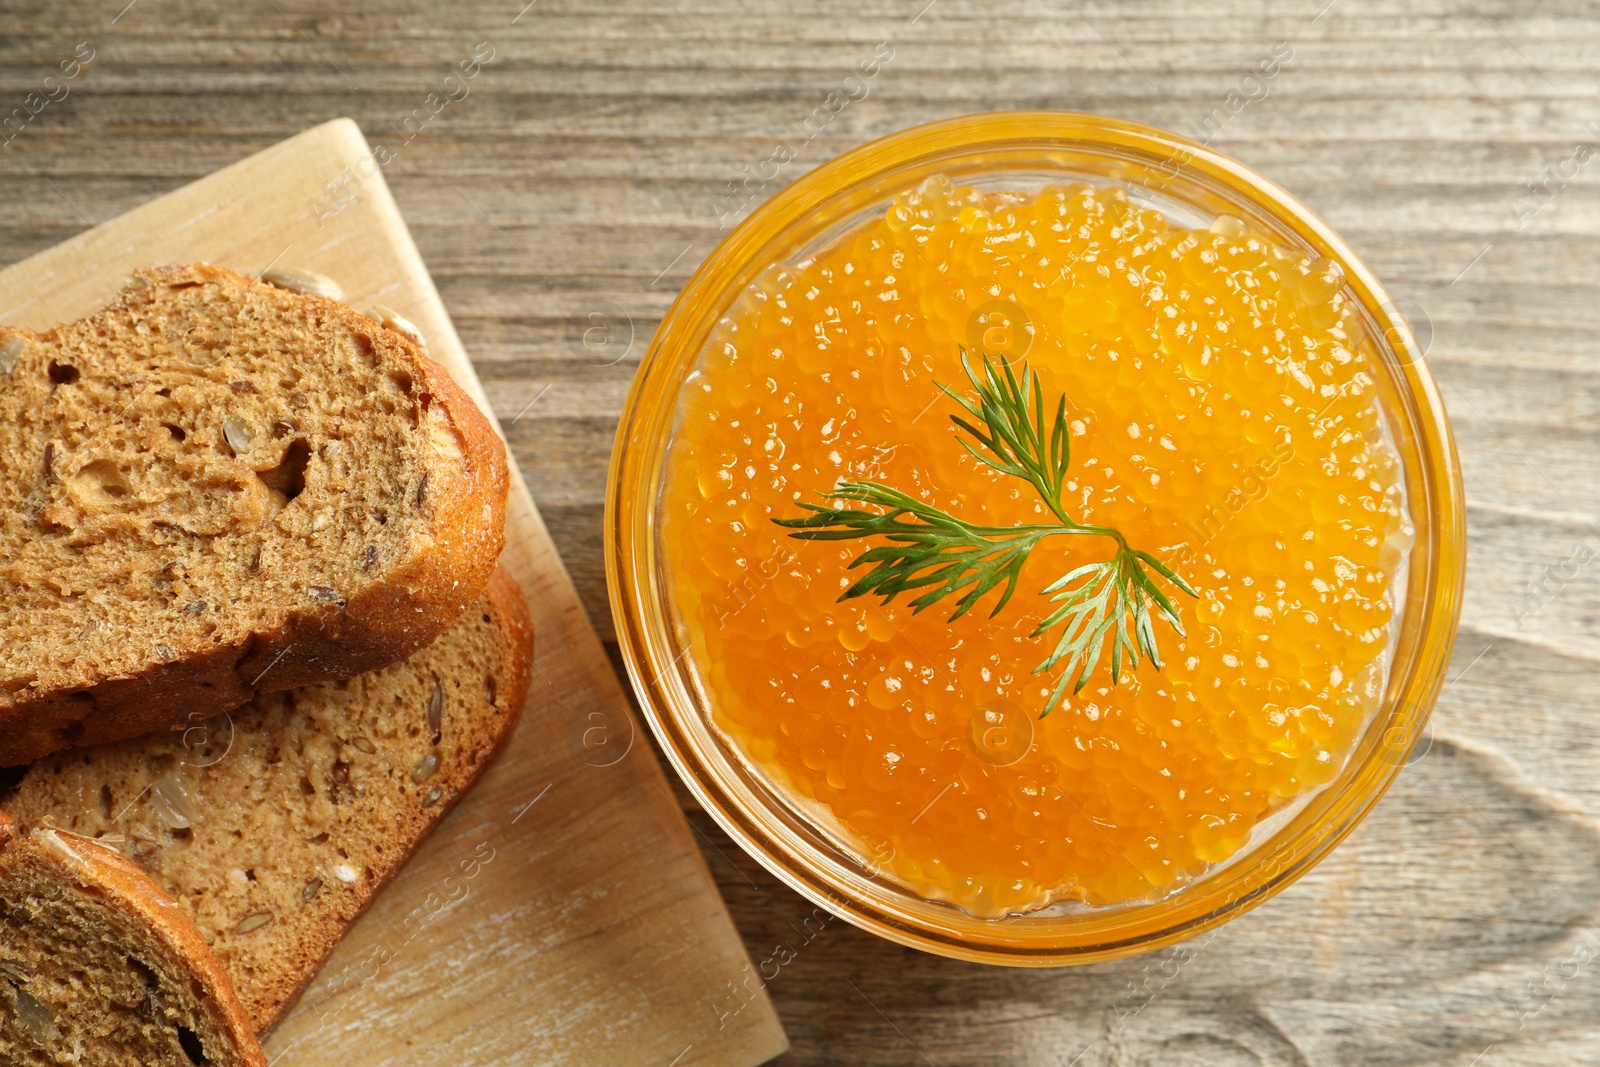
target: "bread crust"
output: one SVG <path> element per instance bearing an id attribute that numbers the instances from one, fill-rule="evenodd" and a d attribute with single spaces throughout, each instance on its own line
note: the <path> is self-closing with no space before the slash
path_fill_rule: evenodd
<path id="1" fill-rule="evenodd" d="M 42 830 L 29 837 L 18 836 L 13 821 L 0 811 L 0 873 L 26 865 L 42 865 L 88 890 L 105 906 L 149 929 L 160 943 L 189 969 L 202 995 L 197 998 L 217 1028 L 227 1034 L 245 1062 L 253 1067 L 266 1067 L 267 1060 L 245 1010 L 236 995 L 230 977 L 179 905 L 133 864 L 108 847 L 62 831 Z"/>
<path id="2" fill-rule="evenodd" d="M 340 915 L 330 915 L 294 970 L 281 974 L 259 975 L 251 996 L 261 1006 L 253 1019 L 259 1033 L 264 1036 L 288 1013 L 344 934 L 404 866 L 418 846 L 495 759 L 516 728 L 529 691 L 534 653 L 534 633 L 525 597 L 515 580 L 502 568 L 498 567 L 482 597 L 507 641 L 503 661 L 508 669 L 501 691 L 506 702 L 505 720 L 485 757 L 471 765 L 463 765 L 437 777 L 445 799 L 433 809 L 408 809 L 396 823 L 395 838 L 410 841 L 410 847 L 389 866 L 383 877 L 363 884 L 360 891 L 349 894 L 350 907 Z"/>
<path id="3" fill-rule="evenodd" d="M 171 643 L 171 662 L 150 658 L 140 669 L 113 677 L 82 677 L 63 670 L 16 695 L 0 688 L 0 766 L 18 765 L 60 749 L 118 740 L 165 728 L 182 729 L 245 703 L 256 691 L 274 691 L 352 676 L 387 666 L 428 645 L 482 594 L 502 552 L 509 476 L 504 445 L 485 417 L 448 374 L 409 339 L 330 299 L 273 290 L 275 298 L 309 302 L 344 328 L 370 336 L 375 346 L 410 362 L 425 411 L 436 412 L 460 444 L 461 462 L 438 464 L 428 477 L 424 501 L 431 544 L 394 572 L 386 583 L 369 587 L 342 603 L 307 603 L 294 609 L 279 627 L 254 633 L 232 646 L 196 641 Z M 256 286 L 264 284 L 221 268 L 200 264 L 139 271 L 120 299 L 97 316 L 144 299 L 140 290 L 209 284 Z M 9 336 L 42 337 L 33 331 L 0 328 L 0 342 Z"/>

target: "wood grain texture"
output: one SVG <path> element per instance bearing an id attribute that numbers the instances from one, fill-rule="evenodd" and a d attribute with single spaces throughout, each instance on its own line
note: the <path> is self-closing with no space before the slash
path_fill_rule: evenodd
<path id="1" fill-rule="evenodd" d="M 443 6 L 421 0 L 265 0 L 215 7 L 197 0 L 136 0 L 95 0 L 51 7 L 0 0 L 0 116 L 85 39 L 98 59 L 0 153 L 0 259 L 17 259 L 321 120 L 351 114 L 374 141 L 385 140 L 480 40 L 496 50 L 466 98 L 442 109 L 385 171 L 597 630 L 611 638 L 599 544 L 604 474 L 617 414 L 642 347 L 680 284 L 722 237 L 726 184 L 757 163 L 881 40 L 896 50 L 869 93 L 830 121 L 778 178 L 783 182 L 845 149 L 910 124 L 973 111 L 1036 106 L 1104 112 L 1182 130 L 1213 112 L 1278 40 L 1295 50 L 1264 96 L 1229 117 L 1213 141 L 1287 187 L 1343 233 L 1415 319 L 1453 417 L 1466 475 L 1472 548 L 1462 634 L 1434 722 L 1434 743 L 1348 843 L 1291 890 L 1186 952 L 1050 974 L 994 971 L 926 957 L 816 917 L 690 808 L 706 856 L 757 965 L 782 942 L 798 952 L 767 986 L 794 1044 L 780 1063 L 1126 1065 L 1600 1065 L 1600 777 L 1591 685 L 1600 664 L 1600 569 L 1575 559 L 1600 554 L 1596 266 L 1600 264 L 1600 158 L 1549 184 L 1536 213 L 1515 206 L 1578 146 L 1600 143 L 1600 15 L 1589 0 L 1066 0 L 828 0 L 800 6 L 767 0 L 464 0 Z"/>

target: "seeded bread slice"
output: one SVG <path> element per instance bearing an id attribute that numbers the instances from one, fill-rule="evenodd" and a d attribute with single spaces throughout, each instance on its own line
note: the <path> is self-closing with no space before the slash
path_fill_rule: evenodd
<path id="1" fill-rule="evenodd" d="M 10 1067 L 76 1064 L 86 1067 L 265 1067 L 267 1061 L 228 977 L 192 922 L 147 876 L 113 850 L 76 836 L 47 829 L 19 838 L 10 819 L 0 813 L 0 1062 Z"/>
<path id="2" fill-rule="evenodd" d="M 481 594 L 502 548 L 508 476 L 504 448 L 477 407 L 411 339 L 330 299 L 286 291 L 221 269 L 203 265 L 140 271 L 114 304 L 88 318 L 41 333 L 0 327 L 0 766 L 22 763 L 63 747 L 92 744 L 195 723 L 243 703 L 256 690 L 279 690 L 375 670 L 426 646 Z"/>
<path id="3" fill-rule="evenodd" d="M 226 966 L 258 1031 L 278 1020 L 347 928 L 460 795 L 471 785 L 511 731 L 525 699 L 531 667 L 532 633 L 522 592 L 504 571 L 498 571 L 481 601 L 431 646 L 383 672 L 267 696 L 182 734 L 165 733 L 54 755 L 31 766 L 4 805 L 23 827 L 56 826 L 116 845 L 178 899 Z M 469 852 L 460 857 L 464 868 L 484 859 Z"/>

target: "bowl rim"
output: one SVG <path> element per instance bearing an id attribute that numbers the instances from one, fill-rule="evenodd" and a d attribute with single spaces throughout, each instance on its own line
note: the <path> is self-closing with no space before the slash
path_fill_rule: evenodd
<path id="1" fill-rule="evenodd" d="M 744 850 L 790 888 L 849 922 L 900 944 L 968 961 L 1024 966 L 1086 963 L 1149 951 L 1203 932 L 1273 897 L 1326 855 L 1362 820 L 1392 784 L 1425 726 L 1448 664 L 1461 608 L 1466 553 L 1465 506 L 1459 462 L 1442 399 L 1411 329 L 1374 275 L 1337 234 L 1287 191 L 1239 161 L 1188 138 L 1136 122 L 1076 112 L 1016 111 L 968 115 L 900 130 L 837 156 L 780 189 L 726 235 L 680 290 L 641 360 L 621 416 L 609 469 L 604 525 L 607 584 L 616 632 L 636 697 L 661 748 L 694 798 Z M 638 494 L 651 484 L 665 441 L 640 431 L 675 405 L 676 391 L 658 387 L 686 361 L 674 342 L 697 325 L 734 275 L 814 205 L 916 162 L 1003 150 L 1007 147 L 1130 154 L 1227 188 L 1343 268 L 1346 282 L 1369 321 L 1383 332 L 1373 341 L 1414 433 L 1416 481 L 1407 467 L 1408 510 L 1429 520 L 1416 539 L 1430 538 L 1427 571 L 1412 566 L 1406 604 L 1421 594 L 1407 671 L 1400 677 L 1398 653 L 1384 700 L 1350 762 L 1358 776 L 1315 796 L 1321 815 L 1266 854 L 1245 856 L 1234 875 L 1185 899 L 1184 892 L 1135 910 L 1133 919 L 1060 923 L 1094 936 L 1062 940 L 1000 929 L 1013 920 L 983 920 L 942 904 L 899 902 L 889 890 L 873 897 L 870 881 L 849 880 L 817 864 L 771 816 L 740 800 L 708 763 L 679 718 L 684 691 L 647 618 L 656 505 L 642 506 Z"/>

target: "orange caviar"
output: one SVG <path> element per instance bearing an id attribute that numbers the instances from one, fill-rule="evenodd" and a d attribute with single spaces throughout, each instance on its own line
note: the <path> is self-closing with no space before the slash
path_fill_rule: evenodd
<path id="1" fill-rule="evenodd" d="M 687 386 L 669 457 L 659 525 L 675 602 L 716 722 L 746 760 L 853 847 L 871 868 L 925 896 L 993 917 L 1071 899 L 1099 905 L 1160 898 L 1244 847 L 1258 821 L 1331 780 L 1376 707 L 1386 661 L 1394 576 L 1409 545 L 1398 459 L 1385 438 L 1368 367 L 1372 355 L 1336 267 L 1286 251 L 1228 216 L 1205 230 L 1182 229 L 1113 188 L 1050 186 L 1032 196 L 974 190 L 936 177 L 803 263 L 770 268 L 724 317 Z M 1065 393 L 1073 447 L 1065 497 L 1076 521 L 1112 526 L 1183 574 L 1200 596 L 1173 595 L 1188 636 L 1156 622 L 1162 669 L 1146 661 L 1115 686 L 1103 659 L 1084 689 L 1038 719 L 1056 676 L 1032 673 L 1055 639 L 1029 637 L 1053 605 L 1038 591 L 1076 566 L 1113 553 L 1107 539 L 1056 536 L 1034 549 L 1012 601 L 990 618 L 997 592 L 952 623 L 953 597 L 914 614 L 904 597 L 837 599 L 863 571 L 848 564 L 882 540 L 800 541 L 776 524 L 846 479 L 884 482 L 973 523 L 1006 527 L 1048 519 L 1033 488 L 970 457 L 948 417 L 960 409 L 934 383 L 970 390 L 959 361 L 961 347 L 1033 366 L 1050 408 Z"/>

